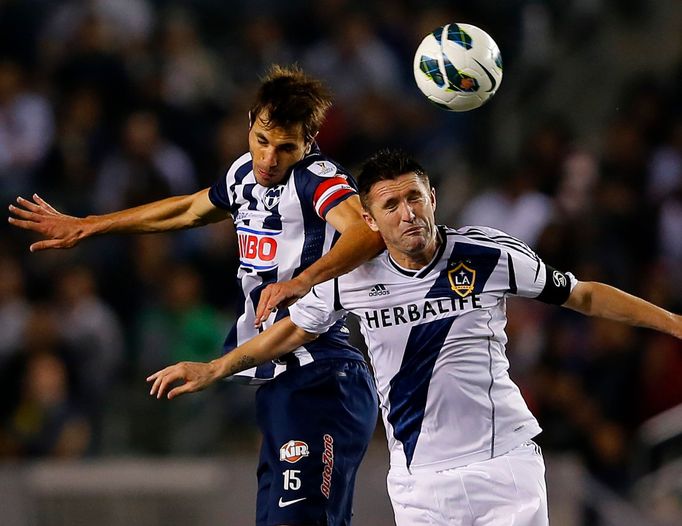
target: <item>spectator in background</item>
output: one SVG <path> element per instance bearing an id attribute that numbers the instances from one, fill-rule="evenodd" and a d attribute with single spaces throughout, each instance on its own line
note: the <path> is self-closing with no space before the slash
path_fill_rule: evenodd
<path id="1" fill-rule="evenodd" d="M 83 456 L 88 448 L 90 437 L 90 427 L 88 421 L 73 402 L 69 386 L 67 364 L 56 354 L 48 352 L 36 352 L 27 356 L 21 381 L 22 385 L 21 397 L 17 406 L 5 425 L 0 428 L 0 457 L 51 457 L 66 458 Z"/>
<path id="2" fill-rule="evenodd" d="M 552 219 L 555 212 L 553 201 L 547 196 L 537 191 L 536 187 L 532 184 L 532 177 L 529 173 L 529 168 L 525 166 L 519 166 L 512 170 L 500 186 L 480 193 L 471 199 L 463 209 L 460 220 L 460 224 L 467 225 L 484 225 L 500 229 L 504 228 L 512 236 L 522 239 L 532 247 L 536 246 L 539 237 Z"/>
<path id="3" fill-rule="evenodd" d="M 37 173 L 37 186 L 38 192 L 54 193 L 61 205 L 84 214 L 92 212 L 91 198 L 95 182 L 96 172 L 104 156 L 111 147 L 112 135 L 103 122 L 103 108 L 99 93 L 91 87 L 82 87 L 66 93 L 59 105 L 56 137 Z"/>
<path id="4" fill-rule="evenodd" d="M 182 360 L 208 360 L 215 356 L 215 349 L 219 347 L 224 338 L 223 329 L 226 323 L 232 321 L 223 319 L 215 309 L 204 302 L 201 279 L 196 270 L 186 265 L 175 265 L 165 269 L 160 301 L 147 306 L 141 313 L 137 340 L 139 369 L 144 372 L 158 368 L 167 363 Z"/>
<path id="5" fill-rule="evenodd" d="M 127 119 L 124 126 L 121 149 L 104 160 L 97 176 L 94 199 L 96 210 L 101 214 L 124 208 L 138 205 L 163 196 L 190 193 L 197 189 L 197 181 L 192 163 L 183 150 L 162 138 L 156 114 L 145 111 L 139 111 L 131 114 Z"/>
<path id="6" fill-rule="evenodd" d="M 341 107 L 352 110 L 351 101 L 359 97 L 368 90 L 383 94 L 399 92 L 402 85 L 402 79 L 399 75 L 399 61 L 390 48 L 379 38 L 367 17 L 360 13 L 345 13 L 330 29 L 331 33 L 310 48 L 305 55 L 304 62 L 306 69 L 328 80 L 338 98 Z"/>
<path id="7" fill-rule="evenodd" d="M 52 456 L 71 457 L 84 455 L 90 447 L 91 433 L 90 423 L 82 407 L 82 401 L 75 388 L 74 362 L 69 358 L 67 345 L 60 333 L 58 322 L 53 309 L 48 303 L 34 307 L 26 323 L 18 362 L 14 365 L 17 381 L 15 386 L 17 391 L 8 402 L 12 405 L 8 415 L 0 425 L 1 456 L 18 457 L 24 456 L 35 457 Z"/>
<path id="8" fill-rule="evenodd" d="M 68 52 L 67 46 L 72 40 L 85 20 L 89 17 L 93 17 L 101 21 L 111 36 L 112 42 L 119 47 L 131 46 L 150 38 L 156 21 L 155 13 L 147 0 L 90 0 L 86 2 L 79 0 L 64 0 L 53 6 L 43 34 L 50 47 L 60 55 Z"/>
<path id="9" fill-rule="evenodd" d="M 217 310 L 204 302 L 201 278 L 195 269 L 187 265 L 177 264 L 168 268 L 165 264 L 162 273 L 160 296 L 139 313 L 135 341 L 138 377 L 145 376 L 148 372 L 176 360 L 209 360 L 215 356 L 215 349 L 220 347 L 224 338 L 224 325 L 235 321 L 225 319 Z M 204 393 L 196 399 L 188 399 L 173 407 L 152 403 L 148 400 L 139 400 L 137 407 L 145 416 L 138 421 L 145 423 L 133 429 L 138 449 L 151 453 L 169 453 L 187 455 L 207 454 L 216 451 L 221 440 L 222 425 L 217 423 L 221 421 L 225 411 L 235 412 L 243 405 L 250 403 L 250 397 L 241 392 L 233 390 L 228 409 L 225 405 L 222 391 Z M 238 426 L 229 426 L 238 437 L 244 431 Z"/>
<path id="10" fill-rule="evenodd" d="M 61 336 L 68 349 L 69 361 L 73 366 L 77 392 L 93 426 L 94 439 L 99 440 L 101 431 L 101 420 L 113 387 L 119 376 L 124 355 L 123 334 L 120 322 L 110 306 L 106 304 L 98 294 L 92 270 L 80 265 L 69 267 L 62 271 L 57 281 L 55 303 L 56 317 Z"/>
<path id="11" fill-rule="evenodd" d="M 161 33 L 162 52 L 159 56 L 161 60 L 161 97 L 170 106 L 188 109 L 195 109 L 205 103 L 218 100 L 221 89 L 221 77 L 218 62 L 210 50 L 203 45 L 190 13 L 184 11 L 176 10 L 169 13 L 164 22 Z"/>
<path id="12" fill-rule="evenodd" d="M 18 261 L 6 256 L 0 259 L 0 336 L 0 371 L 4 370 L 10 360 L 16 357 L 23 345 L 23 337 L 28 317 L 30 316 L 31 307 L 24 290 L 24 275 Z"/>
<path id="13" fill-rule="evenodd" d="M 647 189 L 649 201 L 656 209 L 658 213 L 657 224 L 657 241 L 663 267 L 673 278 L 669 284 L 679 298 L 682 294 L 682 139 L 682 116 L 675 121 L 664 143 L 653 152 L 648 168 Z"/>
<path id="14" fill-rule="evenodd" d="M 0 57 L 0 197 L 7 198 L 13 193 L 26 191 L 34 185 L 33 177 L 36 167 L 46 154 L 54 135 L 54 124 L 50 102 L 43 96 L 27 88 L 25 72 L 20 64 L 12 59 Z"/>
<path id="15" fill-rule="evenodd" d="M 293 63 L 297 58 L 289 40 L 285 37 L 281 25 L 281 19 L 274 20 L 270 16 L 259 13 L 260 15 L 246 18 L 237 29 L 244 47 L 224 46 L 222 52 L 226 66 L 224 72 L 226 84 L 222 102 L 224 106 L 228 108 L 256 86 L 254 80 L 272 63 Z M 245 60 L 244 49 L 248 49 L 248 60 Z"/>
<path id="16" fill-rule="evenodd" d="M 117 48 L 117 42 L 112 33 L 112 28 L 96 13 L 86 11 L 83 16 L 79 16 L 72 37 L 65 40 L 69 45 L 46 60 L 54 61 L 48 65 L 54 68 L 51 72 L 53 85 L 62 96 L 80 88 L 91 88 L 98 93 L 103 106 L 104 121 L 110 126 L 118 125 L 121 117 L 129 111 L 133 102 L 134 88 L 122 54 Z"/>
<path id="17" fill-rule="evenodd" d="M 165 274 L 169 262 L 178 258 L 175 252 L 174 240 L 168 235 L 160 234 L 153 236 L 140 236 L 129 240 L 109 253 L 103 264 L 103 277 L 100 281 L 103 290 L 127 328 L 128 342 L 132 341 L 135 329 L 142 311 L 160 302 L 163 291 Z M 138 361 L 133 351 L 128 344 L 127 366 Z M 133 371 L 134 367 L 126 367 L 129 372 Z"/>

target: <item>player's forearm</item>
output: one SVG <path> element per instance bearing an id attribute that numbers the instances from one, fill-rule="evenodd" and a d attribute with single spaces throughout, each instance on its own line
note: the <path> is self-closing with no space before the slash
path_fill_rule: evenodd
<path id="1" fill-rule="evenodd" d="M 565 305 L 570 308 L 587 315 L 600 317 L 633 325 L 654 329 L 682 338 L 682 316 L 674 314 L 645 300 L 629 294 L 617 288 L 598 282 L 579 282 Z"/>
<path id="2" fill-rule="evenodd" d="M 222 357 L 210 362 L 214 369 L 215 379 L 225 378 L 282 356 L 317 338 L 314 334 L 308 333 L 291 322 L 290 318 L 286 317 L 258 335 Z"/>
<path id="3" fill-rule="evenodd" d="M 202 216 L 193 212 L 193 206 L 198 194 L 173 197 L 112 213 L 103 215 L 89 216 L 83 219 L 84 237 L 108 233 L 122 233 L 129 234 L 162 232 L 182 229 L 202 225 L 206 222 Z"/>
<path id="4" fill-rule="evenodd" d="M 374 232 L 362 221 L 349 226 L 341 235 L 330 251 L 299 275 L 300 279 L 306 282 L 310 287 L 337 277 L 349 272 L 375 256 L 385 248 L 384 241 L 378 233 Z"/>

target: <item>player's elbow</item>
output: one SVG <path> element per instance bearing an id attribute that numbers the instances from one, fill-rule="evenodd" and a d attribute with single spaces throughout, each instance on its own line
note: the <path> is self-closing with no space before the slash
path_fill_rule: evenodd
<path id="1" fill-rule="evenodd" d="M 208 189 L 204 189 L 190 195 L 184 196 L 185 214 L 188 219 L 189 227 L 195 227 L 217 222 L 224 220 L 229 216 L 229 212 L 213 205 L 208 196 Z"/>
<path id="2" fill-rule="evenodd" d="M 305 343 L 309 343 L 317 339 L 320 335 L 315 333 L 309 332 L 297 326 L 296 331 L 297 339 L 301 341 L 305 344 Z"/>

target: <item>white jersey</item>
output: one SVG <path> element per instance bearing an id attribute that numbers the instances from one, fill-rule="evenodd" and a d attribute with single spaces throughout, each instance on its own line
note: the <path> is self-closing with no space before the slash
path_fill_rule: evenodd
<path id="1" fill-rule="evenodd" d="M 465 227 L 458 230 L 439 227 L 440 246 L 431 263 L 418 271 L 400 268 L 386 252 L 346 275 L 315 287 L 311 293 L 290 308 L 291 320 L 308 332 L 322 333 L 348 312 L 356 315 L 367 344 L 374 371 L 390 451 L 391 465 L 395 467 L 435 470 L 452 468 L 504 454 L 540 433 L 541 429 L 508 374 L 509 364 L 505 354 L 506 297 L 510 294 L 535 298 L 557 304 L 564 303 L 577 282 L 571 274 L 564 274 L 549 267 L 524 243 L 499 231 L 484 227 Z"/>
<path id="2" fill-rule="evenodd" d="M 349 197 L 356 194 L 355 183 L 345 170 L 314 148 L 313 152 L 294 165 L 281 185 L 273 187 L 265 187 L 257 183 L 253 171 L 251 154 L 246 153 L 232 164 L 225 176 L 210 188 L 209 197 L 213 204 L 229 211 L 234 221 L 238 238 L 240 263 L 237 276 L 241 295 L 237 299 L 238 317 L 224 344 L 225 353 L 244 343 L 289 313 L 286 309 L 279 309 L 274 320 L 265 321 L 261 330 L 254 328 L 255 311 L 262 291 L 268 284 L 289 279 L 298 275 L 330 249 L 339 235 L 325 220 L 326 214 L 337 205 Z M 324 337 L 299 348 L 278 360 L 235 374 L 238 380 L 259 383 L 269 380 L 290 368 L 302 366 L 322 358 L 348 358 L 363 359 L 362 354 L 348 343 L 348 332 L 343 320 L 339 320 Z"/>

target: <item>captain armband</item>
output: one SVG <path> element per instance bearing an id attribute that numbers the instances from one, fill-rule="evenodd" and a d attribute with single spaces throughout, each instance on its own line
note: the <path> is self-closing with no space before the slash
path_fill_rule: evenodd
<path id="1" fill-rule="evenodd" d="M 564 304 L 569 298 L 572 288 L 572 275 L 569 273 L 565 273 L 555 269 L 548 265 L 545 265 L 545 285 L 542 292 L 535 298 L 543 302 L 558 305 Z"/>

